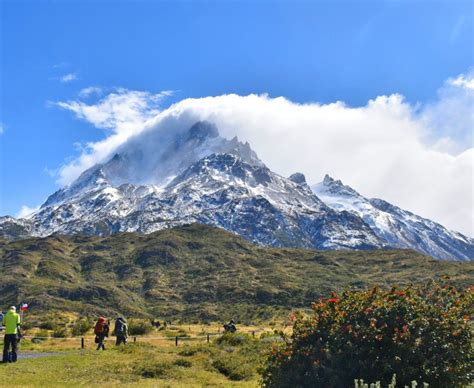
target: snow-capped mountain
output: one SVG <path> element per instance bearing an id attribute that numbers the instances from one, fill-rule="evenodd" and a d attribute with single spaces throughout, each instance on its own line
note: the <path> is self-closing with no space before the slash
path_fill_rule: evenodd
<path id="1" fill-rule="evenodd" d="M 412 248 L 437 258 L 448 259 L 453 258 L 468 260 L 474 258 L 474 240 L 459 233 L 448 230 L 441 225 L 393 205 L 383 200 L 374 198 L 370 199 L 363 196 L 350 187 L 343 184 L 340 180 L 336 180 L 327 175 L 322 182 L 313 186 L 312 189 L 321 200 L 336 211 L 347 211 L 362 218 L 371 228 L 377 236 L 391 246 L 399 248 Z"/>
<path id="2" fill-rule="evenodd" d="M 301 173 L 296 173 L 287 178 L 271 172 L 248 145 L 235 138 L 228 140 L 220 136 L 216 127 L 208 122 L 197 122 L 190 128 L 163 135 L 159 142 L 150 134 L 148 141 L 132 142 L 104 163 L 96 165 L 82 173 L 76 181 L 52 194 L 39 210 L 26 219 L 0 218 L 0 235 L 9 238 L 22 238 L 29 235 L 71 234 L 106 235 L 124 231 L 147 233 L 170 227 L 197 222 L 217 226 L 236 233 L 255 243 L 273 246 L 293 246 L 326 249 L 370 249 L 388 247 L 412 248 L 439 258 L 458 259 L 470 259 L 474 257 L 474 242 L 458 233 L 449 232 L 441 226 L 378 200 L 367 200 L 352 189 L 328 177 L 312 190 Z"/>

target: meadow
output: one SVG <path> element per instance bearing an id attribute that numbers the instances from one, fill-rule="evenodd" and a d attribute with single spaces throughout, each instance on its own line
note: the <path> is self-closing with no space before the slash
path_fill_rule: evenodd
<path id="1" fill-rule="evenodd" d="M 77 337 L 38 339 L 38 337 L 53 333 L 44 329 L 33 329 L 28 333 L 28 337 L 22 340 L 20 354 L 27 358 L 20 358 L 16 364 L 0 364 L 0 386 L 73 386 L 97 384 L 108 386 L 178 387 L 223 386 L 255 387 L 259 385 L 258 371 L 273 342 L 278 339 L 269 327 L 253 326 L 239 327 L 239 334 L 230 336 L 219 334 L 220 326 L 216 325 L 181 325 L 171 326 L 165 330 L 154 330 L 143 336 L 131 336 L 128 346 L 115 347 L 113 336 L 107 340 L 105 351 L 96 351 L 93 335 L 89 332 L 82 337 Z M 84 344 L 85 348 L 81 350 L 81 338 L 85 339 Z M 180 339 L 176 347 L 176 335 Z M 208 343 L 207 332 L 211 333 Z"/>

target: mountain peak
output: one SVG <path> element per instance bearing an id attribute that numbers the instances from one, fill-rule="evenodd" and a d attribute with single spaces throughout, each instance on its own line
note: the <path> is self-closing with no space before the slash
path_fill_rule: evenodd
<path id="1" fill-rule="evenodd" d="M 192 125 L 188 132 L 187 140 L 197 139 L 198 140 L 204 140 L 207 138 L 215 138 L 219 136 L 219 132 L 216 125 L 207 121 L 199 121 Z"/>
<path id="2" fill-rule="evenodd" d="M 326 174 L 322 183 L 323 183 L 324 186 L 344 186 L 341 180 L 336 180 L 327 174 Z"/>
<path id="3" fill-rule="evenodd" d="M 289 179 L 294 182 L 301 185 L 302 184 L 306 184 L 306 180 L 305 175 L 299 172 L 297 172 L 289 176 Z"/>

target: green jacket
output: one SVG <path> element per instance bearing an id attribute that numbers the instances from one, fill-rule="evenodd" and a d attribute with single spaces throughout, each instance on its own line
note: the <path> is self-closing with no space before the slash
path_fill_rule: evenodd
<path id="1" fill-rule="evenodd" d="M 15 312 L 11 310 L 9 310 L 4 316 L 4 317 L 2 321 L 2 325 L 5 326 L 5 334 L 17 334 L 17 326 L 19 326 L 21 322 L 20 315 Z"/>

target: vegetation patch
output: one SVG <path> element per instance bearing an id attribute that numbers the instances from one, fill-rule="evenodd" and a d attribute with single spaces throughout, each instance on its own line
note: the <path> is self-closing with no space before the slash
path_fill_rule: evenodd
<path id="1" fill-rule="evenodd" d="M 474 355 L 470 322 L 474 307 L 474 295 L 472 287 L 460 292 L 451 285 L 431 282 L 426 285 L 401 288 L 394 287 L 390 290 L 375 288 L 364 291 L 347 291 L 339 295 L 333 292 L 330 298 L 313 303 L 311 315 L 301 313 L 294 316 L 293 334 L 286 342 L 274 345 L 263 372 L 263 383 L 265 387 L 299 386 L 315 386 L 348 387 L 353 385 L 355 378 L 371 381 L 379 381 L 384 385 L 388 385 L 396 373 L 397 382 L 402 386 L 410 386 L 412 381 L 426 382 L 435 387 L 459 387 L 470 383 L 470 376 Z"/>
<path id="2" fill-rule="evenodd" d="M 252 377 L 255 371 L 248 364 L 245 359 L 235 354 L 226 354 L 222 353 L 218 358 L 212 361 L 212 366 L 221 373 L 230 379 L 237 381 L 247 379 Z"/>
<path id="3" fill-rule="evenodd" d="M 174 365 L 182 367 L 188 368 L 192 367 L 192 362 L 188 360 L 181 358 L 177 358 L 173 363 Z"/>
<path id="4" fill-rule="evenodd" d="M 172 369 L 172 365 L 168 363 L 163 362 L 151 361 L 144 361 L 143 363 L 135 368 L 135 373 L 145 378 L 166 378 L 171 376 Z"/>

